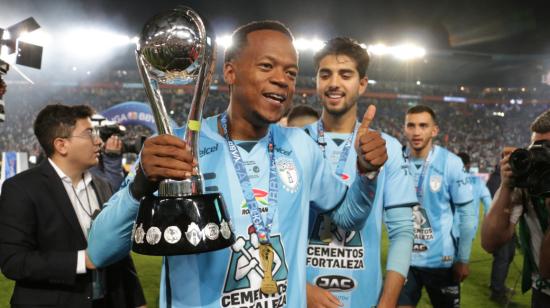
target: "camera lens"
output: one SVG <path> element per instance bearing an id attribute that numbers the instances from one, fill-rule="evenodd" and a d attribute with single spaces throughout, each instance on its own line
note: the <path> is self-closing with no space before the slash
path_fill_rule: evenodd
<path id="1" fill-rule="evenodd" d="M 510 156 L 510 160 L 509 162 L 513 173 L 516 177 L 524 175 L 528 173 L 531 166 L 531 154 L 528 150 L 524 149 L 516 149 Z"/>

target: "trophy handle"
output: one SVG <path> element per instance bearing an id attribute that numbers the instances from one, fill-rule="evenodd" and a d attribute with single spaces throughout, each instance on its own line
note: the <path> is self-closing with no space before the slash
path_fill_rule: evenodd
<path id="1" fill-rule="evenodd" d="M 194 10 L 187 10 L 187 14 L 195 23 L 198 27 L 200 40 L 203 47 L 201 51 L 200 59 L 202 59 L 194 92 L 187 120 L 186 133 L 184 139 L 191 148 L 193 157 L 198 161 L 199 157 L 199 141 L 200 129 L 204 104 L 208 95 L 210 85 L 213 73 L 215 69 L 216 55 L 216 45 L 213 38 L 206 35 L 213 32 L 206 29 L 207 26 L 199 15 Z M 195 171 L 201 175 L 198 164 Z"/>
<path id="2" fill-rule="evenodd" d="M 147 70 L 143 59 L 140 55 L 137 49 L 135 53 L 136 57 L 136 60 L 138 63 L 139 72 L 142 79 L 147 97 L 154 97 L 154 100 L 149 99 L 158 131 L 159 134 L 168 134 L 173 135 L 173 131 L 168 121 L 169 117 L 165 107 L 162 95 L 160 91 L 159 86 L 158 80 L 150 75 Z"/>

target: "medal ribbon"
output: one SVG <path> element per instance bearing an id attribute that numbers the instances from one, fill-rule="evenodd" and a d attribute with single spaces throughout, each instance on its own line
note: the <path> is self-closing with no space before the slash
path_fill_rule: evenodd
<path id="1" fill-rule="evenodd" d="M 348 158 L 352 142 L 353 137 L 356 135 L 356 131 L 358 127 L 357 121 L 354 126 L 353 132 L 346 140 L 338 161 L 337 166 L 335 171 L 336 175 L 340 177 L 344 172 L 346 162 Z M 318 135 L 317 142 L 321 149 L 323 153 L 324 158 L 326 158 L 326 149 L 327 142 L 326 144 L 325 136 L 324 125 L 321 119 L 317 123 L 317 127 Z"/>
<path id="2" fill-rule="evenodd" d="M 434 152 L 435 147 L 432 146 L 432 148 L 429 153 L 423 164 L 422 168 L 421 173 L 418 179 L 418 182 L 415 188 L 417 197 L 421 207 L 422 206 L 423 190 L 423 184 L 424 178 L 428 169 L 429 164 L 431 159 Z M 410 151 L 407 147 L 407 156 L 410 160 Z"/>
<path id="3" fill-rule="evenodd" d="M 269 128 L 268 139 L 269 141 L 268 148 L 270 164 L 269 181 L 268 209 L 265 222 L 262 218 L 258 204 L 253 193 L 252 186 L 243 161 L 237 146 L 233 140 L 229 137 L 228 119 L 227 114 L 225 111 L 221 116 L 221 124 L 233 164 L 239 180 L 242 192 L 249 210 L 249 214 L 261 244 L 269 244 L 270 240 L 269 235 L 277 208 L 278 181 L 277 176 L 277 172 L 275 160 L 273 134 Z"/>

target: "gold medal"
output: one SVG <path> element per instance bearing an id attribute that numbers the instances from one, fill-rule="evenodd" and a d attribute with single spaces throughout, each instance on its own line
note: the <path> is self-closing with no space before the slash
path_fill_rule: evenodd
<path id="1" fill-rule="evenodd" d="M 261 292 L 267 295 L 271 295 L 277 293 L 277 285 L 272 276 L 272 272 L 274 256 L 274 252 L 272 246 L 269 244 L 260 244 L 259 253 L 261 265 L 264 274 L 262 279 L 260 288 Z"/>

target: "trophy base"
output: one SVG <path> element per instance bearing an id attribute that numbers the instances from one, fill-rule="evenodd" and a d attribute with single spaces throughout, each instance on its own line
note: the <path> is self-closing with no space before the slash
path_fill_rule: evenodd
<path id="1" fill-rule="evenodd" d="M 218 250 L 231 246 L 235 240 L 230 221 L 222 196 L 218 193 L 182 197 L 169 197 L 147 196 L 141 200 L 138 214 L 132 234 L 132 250 L 137 253 L 147 255 L 165 256 L 176 255 L 194 254 Z"/>

